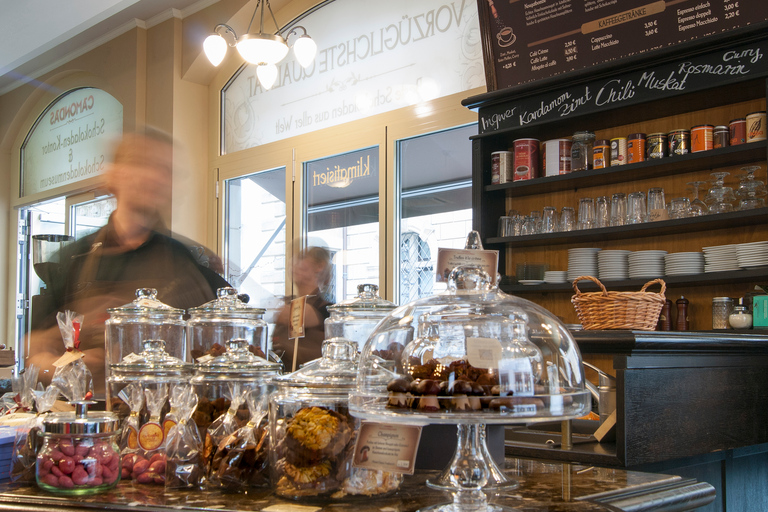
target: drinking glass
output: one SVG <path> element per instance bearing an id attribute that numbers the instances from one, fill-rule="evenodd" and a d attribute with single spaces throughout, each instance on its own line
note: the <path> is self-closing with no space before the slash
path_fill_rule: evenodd
<path id="1" fill-rule="evenodd" d="M 508 216 L 502 216 L 499 218 L 498 231 L 498 237 L 507 237 L 513 235 L 513 228 L 512 217 Z"/>
<path id="2" fill-rule="evenodd" d="M 686 197 L 680 197 L 671 200 L 669 207 L 669 217 L 673 219 L 685 218 L 692 216 L 691 208 L 691 204 L 690 200 Z"/>
<path id="3" fill-rule="evenodd" d="M 575 226 L 575 213 L 574 208 L 570 207 L 563 207 L 561 211 L 559 222 L 559 227 L 558 231 L 563 232 L 573 231 Z"/>
<path id="4" fill-rule="evenodd" d="M 669 218 L 664 193 L 664 189 L 660 187 L 654 187 L 649 189 L 648 194 L 648 207 L 647 205 L 648 221 L 654 221 L 665 220 Z"/>
<path id="5" fill-rule="evenodd" d="M 595 204 L 596 215 L 595 222 L 595 227 L 600 228 L 608 227 L 610 224 L 610 202 L 607 196 L 601 196 L 596 199 Z"/>
<path id="6" fill-rule="evenodd" d="M 638 224 L 646 222 L 647 218 L 646 209 L 646 201 L 645 194 L 641 191 L 630 193 L 627 199 L 627 224 Z"/>
<path id="7" fill-rule="evenodd" d="M 744 210 L 765 207 L 765 197 L 768 193 L 763 182 L 755 178 L 755 172 L 760 169 L 760 166 L 747 166 L 740 169 L 746 173 L 740 177 L 740 184 L 735 194 L 741 199 L 738 206 L 738 210 Z"/>
<path id="8" fill-rule="evenodd" d="M 529 215 L 530 216 L 525 216 L 523 221 L 521 233 L 523 235 L 534 235 L 538 233 L 536 226 L 537 222 L 535 218 Z"/>
<path id="9" fill-rule="evenodd" d="M 524 216 L 518 214 L 513 216 L 512 217 L 512 231 L 511 236 L 521 236 L 523 227 Z"/>
<path id="10" fill-rule="evenodd" d="M 723 213 L 733 211 L 733 203 L 737 200 L 731 187 L 724 186 L 724 178 L 730 174 L 729 172 L 715 172 L 711 174 L 714 179 L 712 186 L 705 197 L 704 202 L 708 205 L 709 213 Z"/>
<path id="11" fill-rule="evenodd" d="M 542 213 L 539 211 L 531 211 L 529 215 L 534 220 L 534 224 L 535 234 L 541 233 L 541 229 Z"/>
<path id="12" fill-rule="evenodd" d="M 621 226 L 626 224 L 627 210 L 627 196 L 623 193 L 616 193 L 612 195 L 611 203 L 610 220 L 610 226 Z"/>
<path id="13" fill-rule="evenodd" d="M 594 227 L 595 221 L 595 206 L 592 198 L 581 198 L 579 202 L 577 229 L 590 229 Z"/>
<path id="14" fill-rule="evenodd" d="M 693 197 L 690 203 L 690 216 L 697 216 L 706 215 L 708 212 L 708 207 L 706 203 L 699 198 L 699 194 L 701 185 L 705 185 L 707 182 L 703 181 L 695 181 L 686 183 L 691 186 L 692 192 Z"/>
<path id="15" fill-rule="evenodd" d="M 543 208 L 543 213 L 541 229 L 541 233 L 552 233 L 557 230 L 558 220 L 557 215 L 557 211 L 555 207 L 548 206 Z"/>

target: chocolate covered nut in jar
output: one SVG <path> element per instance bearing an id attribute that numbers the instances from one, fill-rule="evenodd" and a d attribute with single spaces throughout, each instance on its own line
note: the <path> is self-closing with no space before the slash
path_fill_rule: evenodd
<path id="1" fill-rule="evenodd" d="M 249 350 L 248 339 L 232 339 L 227 342 L 227 351 L 218 357 L 204 356 L 198 359 L 195 365 L 195 376 L 191 379 L 198 398 L 198 404 L 192 418 L 204 440 L 203 456 L 206 474 L 216 473 L 215 487 L 225 487 L 230 490 L 240 490 L 249 486 L 268 485 L 269 479 L 266 462 L 269 444 L 266 438 L 256 445 L 247 447 L 252 451 L 237 459 L 224 456 L 220 451 L 231 448 L 226 438 L 235 432 L 224 432 L 220 439 L 214 440 L 210 427 L 217 419 L 228 413 L 232 405 L 232 393 L 242 396 L 251 394 L 253 398 L 268 397 L 275 389 L 271 379 L 280 375 L 283 365 L 255 355 Z M 235 427 L 242 428 L 251 419 L 248 401 L 243 399 L 234 413 Z M 230 473 L 247 474 L 248 478 L 243 481 L 228 477 Z M 266 420 L 261 427 L 266 431 Z M 216 468 L 212 465 L 220 461 Z"/>
<path id="2" fill-rule="evenodd" d="M 187 338 L 193 362 L 206 355 L 216 357 L 225 353 L 227 342 L 232 339 L 243 339 L 247 340 L 249 350 L 255 355 L 266 359 L 269 355 L 268 326 L 263 319 L 265 309 L 249 306 L 235 288 L 227 287 L 217 289 L 217 298 L 201 306 L 188 310 L 189 318 L 187 322 Z M 277 356 L 269 356 L 275 361 Z"/>
<path id="3" fill-rule="evenodd" d="M 42 445 L 37 456 L 36 467 L 36 480 L 39 487 L 44 490 L 62 494 L 79 495 L 98 493 L 115 487 L 120 480 L 121 468 L 117 438 L 120 433 L 118 417 L 112 413 L 98 412 L 88 412 L 87 406 L 96 402 L 88 401 L 71 402 L 76 408 L 76 412 L 61 412 L 48 414 L 43 422 L 43 429 L 39 434 L 42 439 Z"/>
<path id="4" fill-rule="evenodd" d="M 352 467 L 351 460 L 360 422 L 351 416 L 348 409 L 349 393 L 353 390 L 358 372 L 356 343 L 343 338 L 333 338 L 323 341 L 323 356 L 292 373 L 277 378 L 278 392 L 271 397 L 269 416 L 272 445 L 270 456 L 270 471 L 273 489 L 278 496 L 295 499 L 323 497 L 332 501 L 352 496 L 376 496 L 395 491 L 403 480 L 400 474 Z"/>
<path id="5" fill-rule="evenodd" d="M 358 293 L 354 298 L 337 303 L 327 307 L 330 315 L 324 322 L 324 332 L 326 339 L 341 337 L 348 339 L 357 343 L 359 350 L 368 338 L 380 320 L 386 316 L 397 306 L 393 303 L 381 298 L 378 294 L 378 286 L 374 284 L 363 284 L 358 286 Z"/>
<path id="6" fill-rule="evenodd" d="M 183 318 L 184 310 L 171 307 L 158 300 L 156 288 L 141 288 L 136 291 L 136 299 L 128 304 L 107 310 L 111 317 L 105 322 L 106 332 L 106 349 L 107 379 L 110 375 L 110 366 L 122 363 L 126 357 L 137 354 L 143 350 L 145 340 L 156 339 L 164 341 L 164 350 L 169 356 L 186 362 L 189 358 L 186 342 L 186 323 Z"/>

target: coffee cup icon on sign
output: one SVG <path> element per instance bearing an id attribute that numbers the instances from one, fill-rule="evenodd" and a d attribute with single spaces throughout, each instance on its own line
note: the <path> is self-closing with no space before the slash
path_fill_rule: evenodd
<path id="1" fill-rule="evenodd" d="M 511 45 L 516 41 L 516 37 L 511 27 L 504 27 L 497 33 L 497 37 L 498 43 L 500 47 L 507 47 Z"/>

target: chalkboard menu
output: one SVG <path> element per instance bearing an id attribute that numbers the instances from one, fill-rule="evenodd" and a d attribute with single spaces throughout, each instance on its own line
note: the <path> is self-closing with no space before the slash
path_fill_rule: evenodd
<path id="1" fill-rule="evenodd" d="M 600 64 L 636 56 L 756 24 L 764 24 L 768 19 L 768 0 L 478 0 L 484 49 L 488 91 L 496 90 L 550 77 Z"/>

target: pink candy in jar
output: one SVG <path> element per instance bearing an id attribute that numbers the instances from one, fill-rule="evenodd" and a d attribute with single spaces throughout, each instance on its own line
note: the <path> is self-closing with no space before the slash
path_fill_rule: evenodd
<path id="1" fill-rule="evenodd" d="M 117 415 L 102 412 L 87 414 L 87 404 L 92 402 L 81 401 L 73 403 L 78 407 L 75 413 L 50 413 L 43 422 L 43 430 L 40 434 L 43 440 L 36 462 L 36 479 L 39 487 L 45 490 L 69 494 L 85 494 L 99 492 L 113 487 L 120 481 L 121 463 L 117 444 L 118 426 Z"/>

